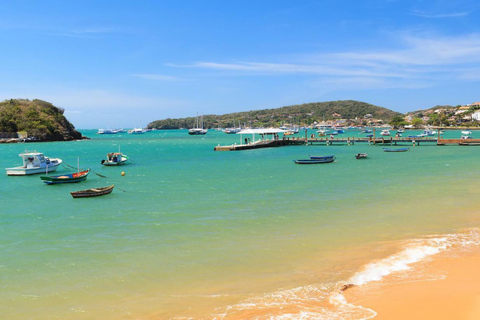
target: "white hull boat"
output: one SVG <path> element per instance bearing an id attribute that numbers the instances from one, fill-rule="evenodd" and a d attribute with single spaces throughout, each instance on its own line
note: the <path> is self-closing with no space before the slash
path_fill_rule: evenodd
<path id="1" fill-rule="evenodd" d="M 10 176 L 18 176 L 35 174 L 42 173 L 54 172 L 62 162 L 62 160 L 57 158 L 53 158 L 51 159 L 38 152 L 27 152 L 18 155 L 23 159 L 23 165 L 18 167 L 6 168 L 6 174 Z"/>

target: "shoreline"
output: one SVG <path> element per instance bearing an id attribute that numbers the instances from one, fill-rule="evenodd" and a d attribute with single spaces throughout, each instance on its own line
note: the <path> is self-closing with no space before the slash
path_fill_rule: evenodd
<path id="1" fill-rule="evenodd" d="M 438 254 L 431 260 L 420 262 L 411 269 L 422 274 L 419 278 L 404 279 L 399 281 L 393 273 L 386 276 L 379 282 L 372 282 L 357 286 L 344 287 L 341 293 L 349 304 L 369 309 L 377 314 L 371 319 L 473 319 L 480 319 L 480 249 L 476 246 L 473 250 L 465 251 L 460 248 L 454 248 Z"/>

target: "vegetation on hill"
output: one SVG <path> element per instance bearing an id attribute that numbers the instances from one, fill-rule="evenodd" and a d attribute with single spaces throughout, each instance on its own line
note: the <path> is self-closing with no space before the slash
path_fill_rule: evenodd
<path id="1" fill-rule="evenodd" d="M 382 120 L 386 122 L 390 121 L 394 117 L 400 115 L 400 113 L 366 103 L 352 100 L 320 102 L 289 106 L 273 109 L 267 109 L 252 111 L 232 113 L 221 115 L 207 115 L 203 116 L 204 128 L 233 127 L 234 123 L 254 127 L 277 127 L 283 124 L 293 124 L 303 126 L 308 126 L 316 123 L 337 119 L 345 119 L 361 124 L 366 121 L 365 116 L 369 115 L 370 118 Z M 148 124 L 148 128 L 165 129 L 190 128 L 194 127 L 196 122 L 196 117 L 191 117 L 187 118 L 157 120 Z"/>
<path id="2" fill-rule="evenodd" d="M 0 132 L 12 133 L 25 131 L 28 137 L 32 137 L 42 141 L 64 141 L 69 140 L 80 139 L 83 137 L 66 118 L 63 109 L 59 108 L 48 102 L 36 99 L 31 101 L 26 99 L 11 99 L 0 102 Z"/>

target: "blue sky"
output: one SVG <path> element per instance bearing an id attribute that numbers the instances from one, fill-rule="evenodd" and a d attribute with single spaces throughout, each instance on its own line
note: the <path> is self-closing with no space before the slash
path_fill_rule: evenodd
<path id="1" fill-rule="evenodd" d="M 0 100 L 14 98 L 43 99 L 65 109 L 67 117 L 78 129 L 145 126 L 153 120 L 209 114 L 217 114 L 279 107 L 301 103 L 353 99 L 404 112 L 446 104 L 457 105 L 480 101 L 480 4 L 475 0 L 440 1 L 378 0 L 356 1 L 314 0 L 246 0 L 238 1 L 218 0 L 192 1 L 188 0 L 154 1 L 5 1 L 0 2 Z"/>

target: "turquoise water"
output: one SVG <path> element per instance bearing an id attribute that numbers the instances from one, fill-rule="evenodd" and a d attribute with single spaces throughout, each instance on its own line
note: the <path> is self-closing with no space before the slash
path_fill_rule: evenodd
<path id="1" fill-rule="evenodd" d="M 353 146 L 298 146 L 231 152 L 213 152 L 214 145 L 240 143 L 240 136 L 211 131 L 205 136 L 191 136 L 180 130 L 150 132 L 143 135 L 96 135 L 94 130 L 84 130 L 83 134 L 92 139 L 83 141 L 21 144 L 0 144 L 0 167 L 5 168 L 20 165 L 18 154 L 28 149 L 63 159 L 65 164 L 90 168 L 93 172 L 84 183 L 46 186 L 38 176 L 0 177 L 0 245 L 1 249 L 0 276 L 0 319 L 161 319 L 186 317 L 201 318 L 242 318 L 246 300 L 252 310 L 266 317 L 282 313 L 262 304 L 278 290 L 316 287 L 313 295 L 327 295 L 332 285 L 351 276 L 372 259 L 383 259 L 398 250 L 397 242 L 438 234 L 445 234 L 479 225 L 480 217 L 474 201 L 480 194 L 477 184 L 480 147 L 443 146 L 425 145 L 413 147 L 406 153 L 383 153 L 381 147 L 358 143 Z M 68 192 L 112 184 L 116 186 L 112 194 L 99 198 L 73 199 Z M 130 157 L 131 163 L 120 167 L 103 167 L 100 163 L 107 153 L 120 150 Z M 294 164 L 291 160 L 335 153 L 336 163 L 304 166 Z M 370 159 L 356 160 L 354 154 L 367 151 Z M 460 131 L 446 131 L 445 137 L 460 138 Z M 297 301 L 306 295 L 304 291 L 295 301 L 299 312 L 305 311 Z M 343 136 L 364 135 L 359 132 L 349 132 Z M 57 173 L 69 171 L 61 166 Z"/>

